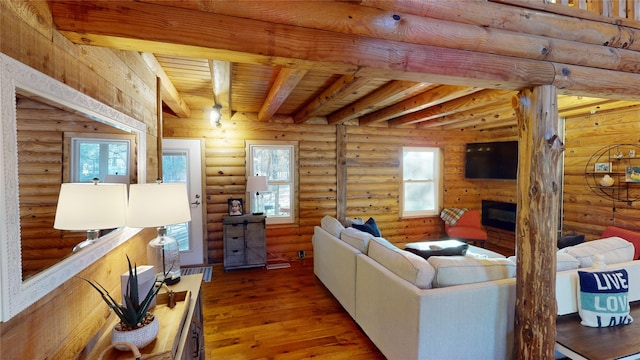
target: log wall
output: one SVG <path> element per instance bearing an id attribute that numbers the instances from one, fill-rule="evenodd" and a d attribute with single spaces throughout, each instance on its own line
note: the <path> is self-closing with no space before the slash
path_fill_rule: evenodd
<path id="1" fill-rule="evenodd" d="M 154 179 L 157 175 L 156 118 L 156 79 L 136 52 L 117 51 L 74 45 L 53 29 L 51 17 L 47 2 L 0 1 L 0 52 L 20 61 L 132 117 L 142 121 L 147 125 L 147 164 L 147 179 Z M 109 312 L 106 304 L 79 279 L 73 278 L 10 320 L 0 323 L 0 347 L 3 359 L 75 359 L 104 322 Z M 80 276 L 97 280 L 117 297 L 120 291 L 119 275 L 126 271 L 125 255 L 131 256 L 132 261 L 141 263 L 146 261 L 146 243 L 156 235 L 154 229 L 147 229 L 81 272 Z"/>
<path id="2" fill-rule="evenodd" d="M 600 149 L 606 146 L 616 144 L 640 144 L 640 109 L 633 107 L 616 111 L 600 112 L 580 118 L 570 117 L 566 118 L 566 127 L 564 180 L 565 184 L 564 201 L 564 230 L 587 234 L 588 239 L 598 238 L 606 226 L 613 225 L 636 231 L 640 231 L 640 203 L 615 202 L 599 196 L 589 189 L 585 177 L 585 167 L 591 156 Z"/>
<path id="3" fill-rule="evenodd" d="M 166 135 L 172 137 L 197 137 L 206 139 L 206 183 L 208 255 L 211 262 L 221 262 L 221 216 L 225 213 L 227 197 L 245 197 L 244 140 L 249 139 L 299 141 L 300 221 L 296 226 L 269 226 L 267 233 L 270 258 L 295 259 L 298 250 L 311 251 L 312 226 L 318 224 L 323 215 L 336 215 L 336 127 L 327 125 L 295 125 L 283 123 L 250 123 L 241 119 L 223 123 L 222 129 L 210 128 L 195 114 L 192 119 L 167 119 Z M 495 134 L 428 131 L 346 126 L 346 155 L 348 160 L 346 216 L 372 216 L 378 220 L 384 236 L 398 244 L 426 237 L 439 237 L 442 233 L 442 224 L 437 217 L 398 220 L 399 150 L 402 145 L 442 146 L 445 158 L 444 205 L 479 208 L 481 198 L 515 202 L 516 182 L 465 181 L 462 174 L 464 142 L 502 140 L 516 137 L 513 133 Z M 147 124 L 147 179 L 153 179 L 157 176 L 155 79 L 137 53 L 133 53 L 73 45 L 53 29 L 47 2 L 0 2 L 0 51 L 29 65 Z M 568 118 L 566 129 L 564 216 L 565 230 L 575 230 L 595 239 L 608 224 L 638 230 L 638 204 L 614 204 L 592 194 L 584 182 L 584 164 L 596 149 L 612 143 L 638 143 L 638 109 L 628 109 L 611 113 L 598 113 L 582 118 Z M 100 299 L 87 290 L 85 285 L 74 278 L 8 322 L 0 323 L 0 347 L 7 358 L 75 358 L 103 322 L 108 311 Z M 144 259 L 145 245 L 155 232 L 149 229 L 94 264 L 79 275 L 98 280 L 117 294 L 119 286 L 117 275 L 124 271 L 123 255 L 127 254 L 135 261 Z"/>
<path id="4" fill-rule="evenodd" d="M 248 121 L 244 115 L 238 114 L 231 120 L 223 120 L 221 128 L 211 127 L 201 113 L 189 119 L 180 119 L 164 113 L 164 136 L 180 138 L 205 138 L 205 146 L 207 250 L 209 262 L 218 263 L 222 261 L 222 216 L 227 213 L 227 198 L 245 198 L 245 140 L 298 141 L 299 205 L 299 222 L 293 225 L 267 225 L 267 244 L 268 260 L 297 260 L 299 250 L 304 250 L 309 257 L 313 256 L 311 240 L 313 229 L 324 215 L 337 216 L 337 125 L 274 123 Z M 464 151 L 466 142 L 489 141 L 489 135 L 481 132 L 440 131 L 431 129 L 364 127 L 346 125 L 345 132 L 346 143 L 343 156 L 346 160 L 346 217 L 375 218 L 384 237 L 399 245 L 421 239 L 435 239 L 444 235 L 443 223 L 438 216 L 401 219 L 399 215 L 400 159 L 402 146 L 437 146 L 444 151 L 444 207 L 463 207 L 480 209 L 482 198 L 515 202 L 515 181 L 469 181 L 464 179 Z"/>
<path id="5" fill-rule="evenodd" d="M 221 219 L 227 210 L 227 199 L 231 197 L 245 198 L 245 140 L 268 140 L 299 141 L 300 201 L 299 223 L 293 226 L 267 226 L 268 260 L 297 260 L 298 250 L 305 250 L 309 256 L 313 256 L 311 241 L 313 229 L 324 215 L 337 216 L 336 134 L 338 130 L 335 125 L 299 125 L 284 123 L 255 123 L 240 115 L 224 122 L 221 128 L 211 128 L 203 118 L 181 119 L 165 115 L 164 135 L 168 137 L 204 138 L 207 205 L 207 250 L 209 262 L 215 263 L 222 262 L 222 232 Z M 518 139 L 514 129 L 494 133 L 445 131 L 346 125 L 345 129 L 346 189 L 346 217 L 374 217 L 385 237 L 398 245 L 426 238 L 434 239 L 443 236 L 443 225 L 438 216 L 409 219 L 399 219 L 400 155 L 402 146 L 438 146 L 444 150 L 444 207 L 462 207 L 480 209 L 482 199 L 516 203 L 516 180 L 468 180 L 464 178 L 464 152 L 466 142 L 503 141 Z M 594 194 L 587 185 L 584 174 L 586 163 L 593 153 L 604 146 L 617 143 L 639 143 L 638 109 L 626 109 L 566 119 L 564 218 L 563 232 L 574 231 L 586 234 L 588 239 L 597 239 L 608 224 L 638 230 L 639 204 L 613 203 Z M 515 249 L 515 233 L 489 228 L 488 233 L 490 242 L 505 248 Z"/>

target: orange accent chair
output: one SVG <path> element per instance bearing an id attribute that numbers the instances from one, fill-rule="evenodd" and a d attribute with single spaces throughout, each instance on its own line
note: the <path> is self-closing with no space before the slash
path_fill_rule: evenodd
<path id="1" fill-rule="evenodd" d="M 475 245 L 479 244 L 483 248 L 487 240 L 487 233 L 481 228 L 481 216 L 479 210 L 466 210 L 454 225 L 449 225 L 445 223 L 445 232 L 448 237 L 452 239 L 455 239 L 467 242 L 471 242 Z"/>

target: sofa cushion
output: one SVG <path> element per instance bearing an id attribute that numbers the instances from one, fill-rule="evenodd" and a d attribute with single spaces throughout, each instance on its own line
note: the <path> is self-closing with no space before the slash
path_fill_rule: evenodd
<path id="1" fill-rule="evenodd" d="M 567 247 L 570 246 L 574 246 L 584 242 L 585 240 L 585 235 L 583 234 L 578 234 L 574 233 L 567 234 L 560 237 L 557 244 L 558 249 L 562 249 Z"/>
<path id="2" fill-rule="evenodd" d="M 433 282 L 433 287 L 443 287 L 496 280 L 506 278 L 514 277 L 516 272 L 516 265 L 511 260 L 504 258 L 488 258 L 485 256 L 432 256 L 428 260 L 435 270 L 435 276 Z"/>
<path id="3" fill-rule="evenodd" d="M 400 249 L 395 246 L 383 238 L 375 237 L 369 243 L 369 248 L 368 253 L 369 257 L 376 261 L 390 271 L 421 289 L 427 289 L 431 288 L 435 272 L 432 266 L 424 259 L 417 255 Z"/>
<path id="4" fill-rule="evenodd" d="M 594 256 L 600 254 L 605 255 L 605 264 L 614 264 L 633 260 L 634 252 L 634 246 L 629 242 L 619 237 L 612 237 L 590 241 L 580 244 L 562 249 L 559 250 L 560 253 L 567 253 L 573 256 L 579 261 L 582 268 L 589 267 L 593 265 Z"/>
<path id="5" fill-rule="evenodd" d="M 352 227 L 348 227 L 343 230 L 340 235 L 341 239 L 353 247 L 361 251 L 362 253 L 367 254 L 368 252 L 368 246 L 369 242 L 374 236 L 369 233 L 362 231 Z"/>
<path id="6" fill-rule="evenodd" d="M 630 312 L 628 297 L 629 286 L 628 277 L 628 273 L 624 268 L 619 270 L 603 271 L 578 271 L 579 279 L 578 310 L 580 316 L 582 325 L 592 327 L 604 327 L 629 324 L 633 321 Z"/>
<path id="7" fill-rule="evenodd" d="M 321 227 L 332 235 L 338 238 L 340 237 L 340 233 L 345 229 L 343 225 L 336 219 L 333 217 L 326 215 L 321 220 Z"/>
<path id="8" fill-rule="evenodd" d="M 357 229 L 363 231 L 367 232 L 371 234 L 376 237 L 380 237 L 382 236 L 380 231 L 375 221 L 371 216 L 364 224 L 358 224 L 354 223 L 352 226 Z"/>
<path id="9" fill-rule="evenodd" d="M 556 271 L 574 270 L 580 268 L 580 262 L 574 257 L 567 253 L 558 252 L 556 255 Z M 517 261 L 516 256 L 510 256 L 509 258 L 514 264 Z"/>
<path id="10" fill-rule="evenodd" d="M 603 231 L 602 238 L 614 237 L 615 236 L 620 237 L 630 242 L 634 245 L 635 250 L 633 259 L 640 259 L 640 233 L 633 231 L 613 226 L 609 226 Z"/>

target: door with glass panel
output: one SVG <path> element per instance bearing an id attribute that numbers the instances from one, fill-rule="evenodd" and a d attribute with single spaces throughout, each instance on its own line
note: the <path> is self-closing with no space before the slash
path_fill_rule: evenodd
<path id="1" fill-rule="evenodd" d="M 200 139 L 163 139 L 162 171 L 163 183 L 186 183 L 191 205 L 191 222 L 167 226 L 167 233 L 178 241 L 180 252 L 180 265 L 195 265 L 204 263 L 203 195 L 202 178 L 202 144 Z"/>

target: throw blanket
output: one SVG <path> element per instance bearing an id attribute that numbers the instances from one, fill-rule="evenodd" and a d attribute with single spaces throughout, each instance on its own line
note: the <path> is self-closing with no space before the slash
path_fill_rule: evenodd
<path id="1" fill-rule="evenodd" d="M 467 210 L 466 208 L 446 208 L 442 210 L 440 215 L 441 219 L 445 221 L 445 223 L 452 226 L 455 225 L 460 218 Z"/>

